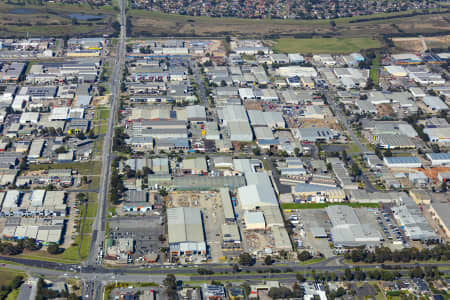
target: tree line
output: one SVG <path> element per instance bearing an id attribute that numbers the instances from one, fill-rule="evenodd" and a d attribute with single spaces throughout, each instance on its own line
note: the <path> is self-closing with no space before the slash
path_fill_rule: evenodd
<path id="1" fill-rule="evenodd" d="M 407 263 L 413 261 L 424 261 L 432 259 L 438 261 L 448 261 L 450 258 L 450 245 L 446 244 L 440 244 L 431 249 L 423 248 L 425 249 L 420 250 L 414 247 L 410 248 L 405 248 L 401 250 L 395 250 L 393 251 L 386 247 L 377 248 L 373 251 L 359 248 L 348 252 L 344 255 L 345 259 L 352 260 L 352 262 L 378 263 L 391 262 L 402 262 Z"/>

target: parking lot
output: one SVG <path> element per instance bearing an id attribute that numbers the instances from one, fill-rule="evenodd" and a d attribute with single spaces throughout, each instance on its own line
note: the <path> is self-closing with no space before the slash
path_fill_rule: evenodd
<path id="1" fill-rule="evenodd" d="M 157 216 L 150 216 L 152 217 L 147 217 L 131 219 L 132 218 L 116 219 L 110 220 L 110 228 L 109 237 L 113 239 L 126 238 L 131 238 L 135 240 L 135 253 L 131 256 L 135 259 L 151 253 L 160 253 L 160 248 L 164 246 L 164 242 L 159 241 L 160 236 L 163 234 L 163 226 L 161 226 L 161 219 Z"/>
<path id="2" fill-rule="evenodd" d="M 409 245 L 407 240 L 404 234 L 399 227 L 396 222 L 389 207 L 384 208 L 386 209 L 376 209 L 360 208 L 355 210 L 359 218 L 365 222 L 378 229 L 383 236 L 385 241 L 384 244 L 393 250 L 397 249 L 401 249 Z"/>
<path id="3" fill-rule="evenodd" d="M 294 230 L 294 239 L 299 249 L 303 248 L 312 251 L 317 251 L 328 257 L 335 256 L 330 246 L 328 238 L 315 238 L 310 230 L 315 227 L 322 227 L 327 233 L 331 228 L 331 224 L 324 209 L 304 209 L 302 210 L 296 210 L 290 213 L 285 213 L 285 215 L 295 227 Z M 297 220 L 295 219 L 297 215 Z"/>

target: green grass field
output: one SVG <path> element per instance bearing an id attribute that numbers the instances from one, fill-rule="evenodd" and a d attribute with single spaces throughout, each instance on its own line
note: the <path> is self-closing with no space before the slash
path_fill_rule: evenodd
<path id="1" fill-rule="evenodd" d="M 325 20 L 265 19 L 248 19 L 228 17 L 220 18 L 215 18 L 204 16 L 192 16 L 163 13 L 145 10 L 130 9 L 126 14 L 131 17 L 131 37 L 165 37 L 169 36 L 186 37 L 210 37 L 223 38 L 227 35 L 245 38 L 269 39 L 275 36 L 293 37 L 299 35 L 322 37 L 345 37 L 350 38 L 361 37 L 366 38 L 379 37 L 384 34 L 397 34 L 401 32 L 418 34 L 444 32 L 450 29 L 447 19 L 449 14 L 443 8 L 441 14 L 408 16 L 415 11 L 409 11 L 393 13 L 383 13 L 366 16 L 360 16 L 348 18 L 342 18 L 334 20 L 337 26 L 332 27 L 329 20 Z M 376 19 L 381 17 L 390 17 L 384 20 Z M 361 45 L 351 47 L 361 49 Z M 362 22 L 354 23 L 357 20 L 365 20 Z"/>
<path id="2" fill-rule="evenodd" d="M 277 39 L 274 48 L 274 52 L 285 53 L 345 53 L 358 52 L 362 49 L 376 48 L 381 47 L 382 44 L 377 40 L 369 38 L 323 38 L 303 39 L 285 38 Z"/>
<path id="3" fill-rule="evenodd" d="M 32 171 L 42 170 L 57 169 L 73 169 L 78 170 L 80 175 L 86 175 L 99 174 L 101 169 L 101 161 L 93 161 L 91 162 L 87 162 L 65 163 L 43 164 L 29 164 L 29 170 Z"/>
<path id="4" fill-rule="evenodd" d="M 379 84 L 379 61 L 380 57 L 378 56 L 374 59 L 373 59 L 371 68 L 370 69 L 370 78 L 376 86 L 377 85 Z"/>
<path id="5" fill-rule="evenodd" d="M 79 234 L 72 242 L 70 247 L 66 248 L 63 253 L 56 255 L 49 254 L 47 251 L 43 250 L 28 252 L 23 253 L 17 256 L 26 259 L 39 260 L 53 262 L 68 264 L 77 263 L 84 260 L 88 258 L 91 240 L 91 237 L 87 235 L 83 237 L 83 242 L 80 250 L 81 258 L 78 255 L 78 249 L 81 241 L 81 237 Z"/>
<path id="6" fill-rule="evenodd" d="M 3 268 L 2 266 L 0 274 L 0 283 L 5 286 L 10 284 L 10 283 L 16 276 L 20 275 L 26 278 L 26 273 L 24 272 L 13 269 L 7 268 Z"/>
<path id="7" fill-rule="evenodd" d="M 81 4 L 53 3 L 47 2 L 42 5 L 33 4 L 11 0 L 12 1 L 0 1 L 0 35 L 4 37 L 32 35 L 30 36 L 44 36 L 62 37 L 66 35 L 72 35 L 76 34 L 94 36 L 98 36 L 98 31 L 105 33 L 112 33 L 112 28 L 110 24 L 115 18 L 117 11 L 114 7 L 105 5 L 97 7 L 86 4 Z M 99 20 L 79 21 L 75 22 L 68 16 L 72 13 L 88 13 L 97 16 L 103 16 L 103 19 Z M 12 13 L 12 11 L 20 9 L 29 9 L 28 13 Z"/>
<path id="8" fill-rule="evenodd" d="M 20 292 L 20 287 L 17 289 L 15 289 L 10 292 L 6 298 L 6 300 L 17 300 Z"/>
<path id="9" fill-rule="evenodd" d="M 282 203 L 280 207 L 284 210 L 299 209 L 319 209 L 334 205 L 345 205 L 356 208 L 361 207 L 376 208 L 380 207 L 378 203 Z"/>
<path id="10" fill-rule="evenodd" d="M 320 257 L 322 258 L 315 258 L 305 261 L 303 261 L 299 262 L 299 265 L 308 265 L 318 263 L 323 261 L 327 259 L 324 257 Z"/>

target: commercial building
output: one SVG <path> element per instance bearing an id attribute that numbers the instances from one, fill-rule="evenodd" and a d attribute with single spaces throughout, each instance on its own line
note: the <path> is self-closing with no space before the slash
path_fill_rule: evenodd
<path id="1" fill-rule="evenodd" d="M 168 235 L 171 256 L 199 254 L 206 254 L 206 244 L 201 210 L 197 208 L 187 207 L 181 207 L 177 208 L 171 208 L 167 209 Z"/>

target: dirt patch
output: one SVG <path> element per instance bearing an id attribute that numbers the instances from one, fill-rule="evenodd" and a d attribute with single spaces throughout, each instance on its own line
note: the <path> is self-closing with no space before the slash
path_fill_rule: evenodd
<path id="1" fill-rule="evenodd" d="M 443 172 L 448 172 L 450 171 L 450 167 L 435 167 L 431 168 L 426 168 L 428 169 L 420 168 L 413 168 L 416 170 L 424 173 L 426 176 L 434 181 L 438 181 L 437 180 L 438 173 Z"/>

